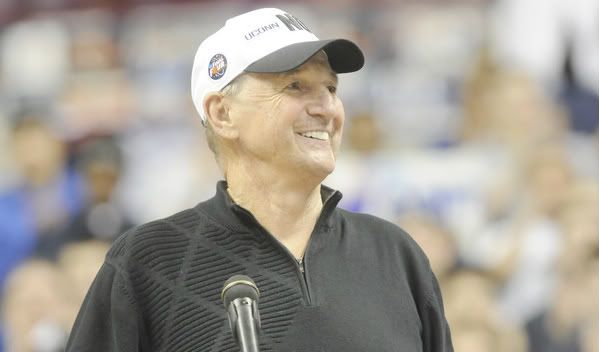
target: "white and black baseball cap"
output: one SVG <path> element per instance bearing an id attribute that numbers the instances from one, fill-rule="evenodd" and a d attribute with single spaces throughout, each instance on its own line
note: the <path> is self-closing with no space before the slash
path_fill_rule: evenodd
<path id="1" fill-rule="evenodd" d="M 195 55 L 191 80 L 191 91 L 194 104 L 202 119 L 205 123 L 205 113 L 203 107 L 204 98 L 209 92 L 220 91 L 234 79 L 243 72 L 272 73 L 285 72 L 297 68 L 322 49 L 326 53 L 331 67 L 337 74 L 358 71 L 364 65 L 364 57 L 357 44 L 345 39 L 335 39 L 321 40 L 314 35 L 302 21 L 280 9 L 272 8 L 264 8 L 245 13 L 227 20 L 224 26 L 201 43 Z"/>

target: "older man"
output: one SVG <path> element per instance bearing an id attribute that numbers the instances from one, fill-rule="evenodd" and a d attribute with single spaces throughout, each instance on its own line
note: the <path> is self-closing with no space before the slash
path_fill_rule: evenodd
<path id="1" fill-rule="evenodd" d="M 335 208 L 342 194 L 320 184 L 333 170 L 344 123 L 344 108 L 337 94 L 337 74 L 360 70 L 364 58 L 357 45 L 344 39 L 320 40 L 297 18 L 278 9 L 260 9 L 229 19 L 224 26 L 200 45 L 195 59 L 192 77 L 192 96 L 204 124 L 209 144 L 226 179 L 218 183 L 215 197 L 172 216 L 137 227 L 120 237 L 112 248 L 83 305 L 70 338 L 68 351 L 238 351 L 219 296 L 224 282 L 235 273 L 252 277 L 261 291 L 259 306 L 262 324 L 260 346 L 262 351 L 453 351 L 438 285 L 424 254 L 405 232 L 392 224 L 372 216 L 351 213 Z"/>

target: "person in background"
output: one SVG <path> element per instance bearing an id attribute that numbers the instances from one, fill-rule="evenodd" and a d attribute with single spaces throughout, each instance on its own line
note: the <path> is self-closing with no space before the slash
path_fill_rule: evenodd
<path id="1" fill-rule="evenodd" d="M 346 39 L 319 40 L 300 19 L 279 9 L 268 8 L 252 11 L 229 19 L 222 28 L 202 42 L 197 52 L 192 73 L 192 97 L 206 130 L 208 143 L 224 175 L 213 198 L 174 215 L 136 227 L 115 241 L 86 297 L 70 335 L 66 351 L 140 351 L 163 350 L 238 351 L 219 295 L 225 281 L 236 273 L 251 276 L 260 289 L 261 350 L 300 351 L 406 351 L 449 352 L 453 349 L 439 286 L 424 253 L 405 231 L 392 223 L 370 215 L 352 213 L 336 207 L 342 194 L 321 184 L 334 169 L 345 118 L 343 105 L 337 93 L 339 74 L 357 71 L 365 64 L 363 54 L 356 44 Z"/>
<path id="2" fill-rule="evenodd" d="M 77 167 L 82 176 L 86 191 L 84 206 L 69 225 L 63 232 L 60 240 L 65 243 L 95 240 L 110 242 L 133 225 L 119 205 L 118 201 L 115 196 L 118 184 L 123 168 L 122 152 L 119 146 L 112 137 L 99 137 L 83 143 L 77 154 Z"/>
<path id="3" fill-rule="evenodd" d="M 596 216 L 599 212 L 599 184 L 593 180 L 579 180 L 570 186 L 566 192 L 557 218 L 564 233 L 564 241 L 560 255 L 557 261 L 557 279 L 555 292 L 551 297 L 551 304 L 527 323 L 526 327 L 531 346 L 530 352 L 557 352 L 566 351 L 570 352 L 587 351 L 596 339 L 596 329 L 592 339 L 587 338 L 588 330 L 597 323 L 599 310 L 596 297 L 599 293 L 599 277 L 597 256 L 599 252 L 599 220 Z"/>
<path id="4" fill-rule="evenodd" d="M 79 307 L 94 277 L 101 265 L 109 247 L 108 242 L 88 240 L 89 241 L 67 244 L 59 251 L 57 263 L 43 259 L 33 258 L 19 265 L 9 276 L 4 298 L 1 302 L 2 319 L 6 326 L 6 351 L 17 352 L 60 352 L 64 351 L 68 336 L 68 332 L 74 321 Z"/>
<path id="5" fill-rule="evenodd" d="M 442 287 L 446 278 L 450 277 L 460 264 L 457 246 L 454 236 L 440 222 L 427 214 L 415 212 L 401 216 L 397 223 L 402 225 L 405 230 L 408 231 L 423 250 L 429 259 L 433 271 Z"/>
<path id="6" fill-rule="evenodd" d="M 495 297 L 499 283 L 491 273 L 477 268 L 460 267 L 446 276 L 442 285 L 442 290 L 445 296 L 447 317 L 452 329 L 452 334 L 456 351 L 503 351 L 526 352 L 528 346 L 525 334 L 523 330 L 506 323 L 501 319 Z"/>
<path id="7" fill-rule="evenodd" d="M 66 144 L 54 131 L 47 120 L 35 114 L 25 113 L 16 119 L 12 131 L 11 147 L 14 158 L 14 166 L 17 182 L 11 187 L 0 193 L 0 256 L 0 290 L 8 274 L 24 260 L 35 254 L 45 255 L 47 244 L 53 242 L 75 213 L 82 207 L 82 184 L 77 172 L 68 166 L 68 153 Z"/>
<path id="8" fill-rule="evenodd" d="M 56 263 L 57 268 L 60 272 L 63 280 L 69 289 L 62 295 L 67 305 L 65 306 L 69 330 L 74 322 L 79 308 L 82 303 L 89 288 L 95 276 L 102 264 L 105 256 L 108 251 L 110 244 L 105 241 L 95 240 L 87 240 L 66 244 L 60 251 Z"/>
<path id="9" fill-rule="evenodd" d="M 46 260 L 35 259 L 25 262 L 12 272 L 6 286 L 6 293 L 2 303 L 2 317 L 6 325 L 6 345 L 7 351 L 24 352 L 58 352 L 64 350 L 69 326 L 69 312 L 65 300 L 67 286 L 59 269 L 52 263 Z"/>

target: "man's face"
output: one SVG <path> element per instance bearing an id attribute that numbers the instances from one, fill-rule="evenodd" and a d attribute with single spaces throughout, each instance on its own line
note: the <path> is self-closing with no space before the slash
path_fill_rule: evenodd
<path id="1" fill-rule="evenodd" d="M 320 52 L 296 70 L 279 74 L 248 74 L 243 81 L 241 91 L 232 98 L 229 112 L 239 127 L 238 152 L 240 157 L 250 159 L 254 162 L 264 164 L 283 176 L 287 174 L 298 179 L 310 175 L 324 178 L 333 171 L 335 164 L 335 156 L 341 143 L 344 118 L 343 106 L 336 93 L 337 77 L 330 67 L 324 52 Z"/>

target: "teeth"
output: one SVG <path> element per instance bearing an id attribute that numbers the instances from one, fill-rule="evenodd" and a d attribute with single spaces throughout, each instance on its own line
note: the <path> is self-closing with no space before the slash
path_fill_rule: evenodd
<path id="1" fill-rule="evenodd" d="M 329 136 L 328 132 L 322 131 L 311 131 L 302 133 L 299 134 L 305 137 L 312 138 L 325 141 L 329 140 Z"/>

